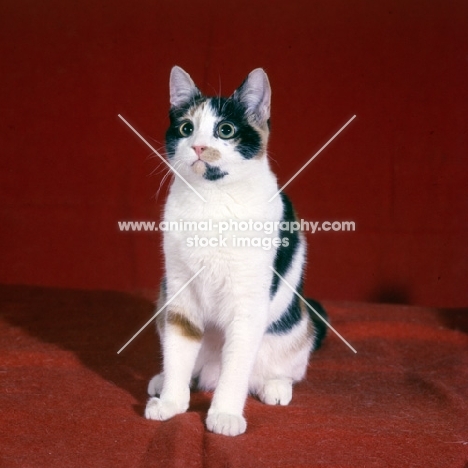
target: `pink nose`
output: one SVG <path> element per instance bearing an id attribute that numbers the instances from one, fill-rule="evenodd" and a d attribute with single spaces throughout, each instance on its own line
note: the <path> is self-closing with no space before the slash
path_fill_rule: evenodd
<path id="1" fill-rule="evenodd" d="M 206 150 L 207 147 L 205 146 L 192 146 L 192 150 L 193 148 L 198 157 L 200 157 L 202 153 Z"/>

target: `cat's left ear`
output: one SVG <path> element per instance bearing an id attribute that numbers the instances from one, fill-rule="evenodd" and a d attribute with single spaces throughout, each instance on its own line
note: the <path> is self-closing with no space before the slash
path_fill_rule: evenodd
<path id="1" fill-rule="evenodd" d="M 266 123 L 270 117 L 271 93 L 271 89 L 268 78 L 264 70 L 259 67 L 251 72 L 241 85 L 235 92 L 233 96 L 243 103 L 247 110 L 247 115 L 252 117 L 258 124 L 262 125 Z"/>

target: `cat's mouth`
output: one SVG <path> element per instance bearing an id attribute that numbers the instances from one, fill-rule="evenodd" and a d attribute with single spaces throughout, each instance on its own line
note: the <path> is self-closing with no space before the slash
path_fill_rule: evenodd
<path id="1" fill-rule="evenodd" d="M 219 167 L 213 166 L 204 161 L 200 160 L 197 160 L 191 164 L 192 169 L 196 174 L 201 176 L 205 179 L 211 181 L 219 180 L 229 174 L 226 172 L 221 170 Z"/>

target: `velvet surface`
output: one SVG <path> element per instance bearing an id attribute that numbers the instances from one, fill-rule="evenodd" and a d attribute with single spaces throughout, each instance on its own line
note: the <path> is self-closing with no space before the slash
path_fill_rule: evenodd
<path id="1" fill-rule="evenodd" d="M 233 439 L 206 432 L 204 422 L 211 397 L 210 393 L 192 391 L 190 411 L 163 423 L 145 420 L 142 416 L 146 400 L 146 388 L 149 378 L 158 370 L 160 358 L 154 327 L 148 327 L 118 356 L 117 351 L 153 314 L 153 306 L 149 301 L 120 292 L 87 291 L 18 286 L 0 286 L 0 466 L 5 468 L 122 467 L 206 467 L 210 468 L 233 467 L 317 467 L 338 468 L 379 467 L 464 468 L 468 461 L 468 326 L 466 310 L 445 310 L 407 306 L 325 302 L 335 328 L 359 351 L 354 355 L 332 332 L 311 360 L 306 381 L 296 385 L 292 403 L 287 407 L 270 407 L 249 396 L 245 411 L 248 422 L 247 432 Z"/>
<path id="2" fill-rule="evenodd" d="M 153 300 L 161 272 L 160 237 L 157 233 L 119 233 L 118 220 L 159 220 L 168 185 L 163 164 L 116 116 L 122 113 L 158 150 L 163 146 L 169 104 L 168 79 L 171 67 L 177 63 L 188 71 L 204 92 L 230 94 L 255 67 L 265 67 L 273 87 L 271 158 L 281 186 L 355 113 L 357 119 L 300 174 L 287 190 L 301 218 L 312 221 L 355 221 L 356 231 L 309 234 L 308 295 L 333 300 L 392 302 L 443 307 L 465 307 L 468 303 L 468 217 L 467 59 L 468 51 L 468 2 L 461 0 L 300 0 L 273 2 L 269 0 L 203 1 L 107 0 L 1 0 L 0 5 L 0 215 L 0 282 L 91 289 L 107 289 L 142 294 Z"/>

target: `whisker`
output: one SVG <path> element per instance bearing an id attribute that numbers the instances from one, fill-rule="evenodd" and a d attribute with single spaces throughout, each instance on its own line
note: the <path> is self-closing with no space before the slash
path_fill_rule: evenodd
<path id="1" fill-rule="evenodd" d="M 159 174 L 162 172 L 167 170 L 167 167 L 161 160 L 151 172 L 148 176 L 149 177 L 153 176 L 155 174 Z M 161 167 L 162 166 L 164 167 Z"/>
<path id="2" fill-rule="evenodd" d="M 165 152 L 165 145 L 164 145 L 157 148 L 155 148 L 157 152 L 161 154 L 162 155 L 167 157 L 167 155 Z M 159 157 L 156 153 L 152 152 L 151 152 L 149 156 L 151 158 L 159 158 Z"/>
<path id="3" fill-rule="evenodd" d="M 164 145 L 161 141 L 154 139 L 156 138 L 151 137 L 147 137 L 148 140 L 152 140 L 151 141 L 160 145 Z"/>
<path id="4" fill-rule="evenodd" d="M 279 164 L 277 160 L 273 157 L 273 154 L 276 154 L 274 153 L 270 153 L 270 151 L 267 151 L 268 159 L 273 162 L 277 165 L 279 166 Z"/>
<path id="5" fill-rule="evenodd" d="M 209 83 L 209 86 L 213 91 L 216 97 L 217 94 L 216 89 L 213 85 L 212 85 Z M 219 77 L 219 83 L 220 81 L 220 75 Z"/>
<path id="6" fill-rule="evenodd" d="M 150 176 L 151 176 L 156 173 L 161 173 L 160 169 L 162 165 L 164 170 L 168 169 L 167 168 L 167 164 L 165 164 L 157 154 L 153 153 L 152 152 L 149 158 L 150 159 L 155 159 L 159 162 L 149 175 Z M 169 158 L 165 150 L 165 146 L 162 147 L 157 149 L 158 153 L 167 160 L 169 160 Z"/>
<path id="7" fill-rule="evenodd" d="M 154 197 L 157 201 L 157 199 L 164 184 L 168 177 L 173 176 L 174 176 L 173 170 L 167 169 L 166 173 L 160 182 L 159 187 Z M 178 170 L 181 165 L 182 165 L 182 161 L 175 161 L 177 162 L 171 166 L 175 169 Z"/>

